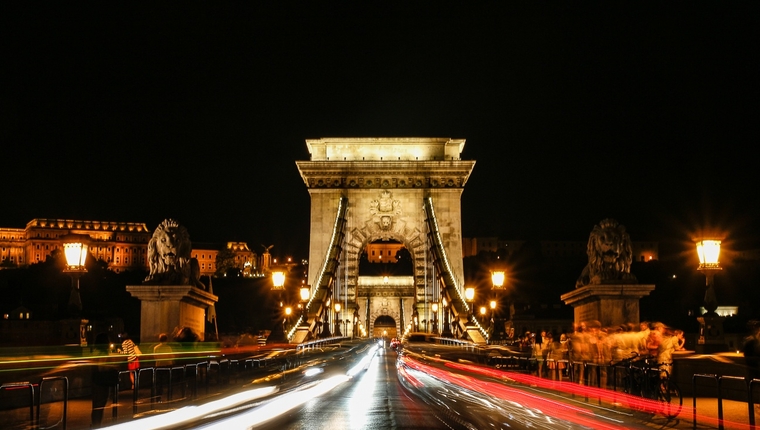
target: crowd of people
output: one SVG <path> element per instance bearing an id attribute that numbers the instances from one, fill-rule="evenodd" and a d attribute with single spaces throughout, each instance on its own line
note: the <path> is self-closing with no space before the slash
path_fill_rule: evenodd
<path id="1" fill-rule="evenodd" d="M 670 328 L 659 322 L 642 322 L 637 326 L 633 324 L 624 324 L 613 327 L 604 327 L 597 321 L 588 321 L 575 325 L 573 332 L 557 334 L 553 332 L 542 331 L 538 333 L 527 332 L 519 338 L 520 348 L 538 359 L 540 374 L 556 378 L 567 372 L 568 363 L 588 363 L 603 366 L 615 365 L 625 360 L 640 358 L 647 358 L 657 363 L 662 371 L 672 372 L 673 352 L 684 349 L 685 340 L 683 331 Z M 582 382 L 598 375 L 583 375 L 586 366 L 578 365 L 575 369 L 577 379 Z M 606 378 L 606 372 L 599 372 L 600 378 Z M 601 385 L 606 384 L 606 380 L 601 380 Z"/>

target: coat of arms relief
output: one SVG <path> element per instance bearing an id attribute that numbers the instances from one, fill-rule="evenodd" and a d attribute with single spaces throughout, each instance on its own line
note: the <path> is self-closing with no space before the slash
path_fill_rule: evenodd
<path id="1" fill-rule="evenodd" d="M 385 190 L 381 194 L 381 198 L 370 201 L 370 210 L 371 220 L 385 237 L 390 234 L 401 215 L 401 205 L 399 200 L 394 200 L 390 191 Z"/>

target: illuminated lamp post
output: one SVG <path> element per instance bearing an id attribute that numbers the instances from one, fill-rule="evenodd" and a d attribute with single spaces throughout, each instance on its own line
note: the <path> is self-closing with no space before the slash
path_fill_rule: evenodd
<path id="1" fill-rule="evenodd" d="M 287 332 L 288 327 L 290 324 L 290 318 L 292 314 L 292 308 L 289 306 L 285 308 L 285 317 L 283 320 L 283 332 Z"/>
<path id="2" fill-rule="evenodd" d="M 355 309 L 353 316 L 352 336 L 352 339 L 358 337 L 357 334 L 357 325 L 359 321 L 359 317 L 358 310 Z"/>
<path id="3" fill-rule="evenodd" d="M 412 328 L 415 332 L 419 332 L 419 315 L 417 309 L 414 309 L 412 316 L 413 324 Z"/>
<path id="4" fill-rule="evenodd" d="M 697 318 L 700 323 L 700 331 L 696 350 L 700 353 L 718 352 L 722 352 L 727 350 L 723 333 L 723 318 L 716 313 L 718 306 L 714 285 L 714 279 L 716 274 L 723 269 L 720 266 L 719 260 L 721 240 L 703 240 L 697 241 L 696 246 L 700 264 L 697 269 L 706 277 L 706 289 L 704 299 L 704 307 L 706 312 L 701 316 Z"/>
<path id="5" fill-rule="evenodd" d="M 327 302 L 324 305 L 322 314 L 323 322 L 321 323 L 322 329 L 320 335 L 323 338 L 328 338 L 332 336 L 330 329 L 330 325 L 329 314 L 331 307 L 331 300 L 328 298 Z"/>
<path id="6" fill-rule="evenodd" d="M 481 321 L 482 323 L 483 321 L 484 324 L 487 311 L 487 310 L 486 306 L 481 306 L 479 309 Z"/>
<path id="7" fill-rule="evenodd" d="M 285 289 L 284 285 L 286 276 L 284 272 L 280 271 L 272 271 L 272 287 L 271 291 L 277 291 L 278 295 L 278 303 L 275 311 L 277 322 L 274 327 L 274 331 L 270 335 L 271 340 L 277 342 L 283 342 L 285 339 L 284 322 L 279 319 L 283 317 L 282 312 L 283 303 L 282 300 L 282 293 Z"/>
<path id="8" fill-rule="evenodd" d="M 475 295 L 475 291 L 473 287 L 467 287 L 465 290 L 465 297 L 467 301 L 469 304 L 470 316 L 473 316 L 474 312 L 473 305 Z"/>
<path id="9" fill-rule="evenodd" d="M 340 328 L 340 323 L 339 314 L 341 310 L 341 304 L 339 303 L 335 303 L 334 310 L 335 308 L 335 336 L 339 336 L 338 337 L 342 336 L 342 334 Z"/>
<path id="10" fill-rule="evenodd" d="M 449 318 L 449 312 L 448 305 L 447 301 L 445 297 L 442 297 L 442 302 L 444 318 L 444 328 L 441 336 L 449 338 L 453 337 L 453 333 L 451 332 Z"/>
<path id="11" fill-rule="evenodd" d="M 432 303 L 433 321 L 432 326 L 433 334 L 437 335 L 438 333 L 438 321 L 437 317 L 438 309 L 438 304 L 439 303 L 436 302 Z"/>
<path id="12" fill-rule="evenodd" d="M 310 291 L 309 287 L 300 287 L 300 298 L 302 305 L 302 320 L 301 325 L 304 326 L 308 325 L 307 320 L 307 316 L 308 318 L 306 307 L 308 300 L 310 296 Z"/>
<path id="13" fill-rule="evenodd" d="M 491 319 L 490 323 L 492 327 L 495 323 L 495 311 L 497 306 L 497 302 L 496 300 L 492 300 L 489 302 L 489 306 L 491 310 Z"/>
<path id="14" fill-rule="evenodd" d="M 63 272 L 69 274 L 72 279 L 72 287 L 68 306 L 71 313 L 77 315 L 82 312 L 82 305 L 80 293 L 80 277 L 86 272 L 85 263 L 88 252 L 88 246 L 89 236 L 78 234 L 70 234 L 63 237 L 63 244 L 66 261 L 66 266 Z"/>
<path id="15" fill-rule="evenodd" d="M 504 271 L 500 270 L 495 270 L 491 272 L 492 289 L 496 295 L 497 299 L 502 295 L 505 289 L 505 284 L 506 276 Z M 495 304 L 492 304 L 490 309 L 495 310 Z M 492 313 L 492 320 L 493 318 L 493 311 Z M 511 314 L 510 317 L 511 320 Z"/>

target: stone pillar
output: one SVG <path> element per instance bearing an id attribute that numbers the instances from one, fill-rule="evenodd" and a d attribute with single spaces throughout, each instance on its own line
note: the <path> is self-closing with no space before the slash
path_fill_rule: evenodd
<path id="1" fill-rule="evenodd" d="M 584 321 L 597 320 L 604 327 L 616 326 L 625 323 L 632 323 L 637 325 L 640 321 L 639 302 L 640 298 L 649 295 L 656 285 L 634 284 L 620 284 L 616 285 L 604 284 L 593 284 L 576 289 L 561 296 L 561 298 L 566 304 L 574 307 L 574 322 L 577 324 Z"/>
<path id="2" fill-rule="evenodd" d="M 141 301 L 141 313 L 140 342 L 150 342 L 157 341 L 160 333 L 170 334 L 177 328 L 190 327 L 199 337 L 201 341 L 205 339 L 205 310 L 218 301 L 217 296 L 202 289 L 193 286 L 141 285 L 127 286 L 126 290 Z"/>

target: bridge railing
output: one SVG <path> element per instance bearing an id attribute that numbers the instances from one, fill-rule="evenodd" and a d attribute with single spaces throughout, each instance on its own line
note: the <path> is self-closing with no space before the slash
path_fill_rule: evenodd
<path id="1" fill-rule="evenodd" d="M 165 402 L 196 399 L 201 387 L 208 395 L 210 386 L 220 387 L 234 383 L 243 377 L 253 377 L 257 373 L 261 374 L 288 370 L 302 364 L 297 357 L 291 355 L 282 359 L 272 358 L 257 358 L 235 359 L 221 357 L 174 366 L 144 366 L 137 370 L 123 370 L 118 372 L 117 383 L 109 388 L 112 401 L 112 424 L 138 414 L 165 408 Z M 3 383 L 0 387 L 0 422 L 32 429 L 55 428 L 66 428 L 70 415 L 69 407 L 70 403 L 69 376 L 41 377 L 38 382 L 15 382 Z M 42 410 L 60 412 L 56 417 L 41 416 Z M 131 399 L 132 411 L 126 415 L 119 413 L 121 407 L 128 407 Z M 82 375 L 74 374 L 75 379 L 90 374 L 90 370 L 82 366 Z M 341 338 L 321 340 L 333 343 Z"/>

